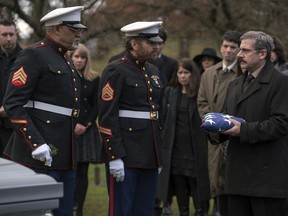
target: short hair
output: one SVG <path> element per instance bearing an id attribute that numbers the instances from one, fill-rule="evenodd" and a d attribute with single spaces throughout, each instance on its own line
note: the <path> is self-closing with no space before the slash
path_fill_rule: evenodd
<path id="1" fill-rule="evenodd" d="M 229 30 L 230 31 L 226 31 L 223 36 L 222 39 L 222 43 L 225 39 L 225 41 L 233 42 L 237 44 L 239 48 L 240 46 L 240 44 L 241 40 L 240 42 L 241 33 L 237 31 Z"/>
<path id="2" fill-rule="evenodd" d="M 247 32 L 241 36 L 240 40 L 250 39 L 255 40 L 254 46 L 255 50 L 259 51 L 264 49 L 267 53 L 266 60 L 270 59 L 272 50 L 273 50 L 274 45 L 273 44 L 273 40 L 271 36 L 261 31 L 249 31 Z"/>
<path id="3" fill-rule="evenodd" d="M 8 26 L 12 26 L 11 25 L 15 26 L 16 29 L 16 25 L 14 21 L 5 19 L 0 19 L 0 25 Z"/>
<path id="4" fill-rule="evenodd" d="M 124 42 L 125 47 L 127 51 L 131 51 L 133 49 L 131 45 L 131 40 L 133 40 L 133 39 L 139 42 L 144 41 L 142 40 L 147 40 L 147 38 L 143 37 L 135 36 L 131 36 L 133 37 L 125 37 Z"/>

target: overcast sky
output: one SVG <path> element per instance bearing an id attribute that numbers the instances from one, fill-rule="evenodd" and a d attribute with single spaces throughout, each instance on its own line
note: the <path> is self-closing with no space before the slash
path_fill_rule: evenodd
<path id="1" fill-rule="evenodd" d="M 26 39 L 29 38 L 30 35 L 33 31 L 32 27 L 31 29 L 30 26 L 28 24 L 21 19 L 18 18 L 16 22 L 17 27 L 19 31 L 19 35 L 22 39 Z"/>

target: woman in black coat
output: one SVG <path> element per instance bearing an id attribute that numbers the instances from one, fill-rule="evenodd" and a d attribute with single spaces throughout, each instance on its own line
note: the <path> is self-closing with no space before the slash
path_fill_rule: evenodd
<path id="1" fill-rule="evenodd" d="M 159 176 L 157 197 L 164 201 L 167 199 L 168 187 L 171 182 L 174 187 L 174 193 L 176 196 L 179 210 L 181 216 L 189 215 L 189 199 L 192 193 L 194 205 L 196 211 L 195 215 L 199 216 L 205 214 L 201 200 L 202 201 L 210 199 L 210 190 L 208 172 L 208 162 L 206 134 L 200 127 L 202 122 L 198 112 L 196 100 L 200 79 L 200 75 L 194 62 L 190 59 L 180 59 L 178 62 L 178 70 L 172 82 L 172 86 L 167 87 L 164 94 L 163 105 L 164 124 L 163 133 L 163 168 Z"/>
<path id="2" fill-rule="evenodd" d="M 83 216 L 83 207 L 85 199 L 88 186 L 88 173 L 89 163 L 98 163 L 100 160 L 101 145 L 100 136 L 96 123 L 96 119 L 98 115 L 98 105 L 97 101 L 99 84 L 100 77 L 96 72 L 91 69 L 91 64 L 89 51 L 83 44 L 79 44 L 77 50 L 73 51 L 70 55 L 74 63 L 76 68 L 82 77 L 81 84 L 81 89 L 80 112 L 75 129 L 76 138 L 75 153 L 75 158 L 77 162 L 76 182 L 75 191 L 75 205 L 77 205 L 77 216 Z"/>

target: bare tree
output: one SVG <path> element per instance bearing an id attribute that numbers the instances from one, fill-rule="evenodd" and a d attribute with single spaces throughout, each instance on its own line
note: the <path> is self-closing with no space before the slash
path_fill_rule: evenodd
<path id="1" fill-rule="evenodd" d="M 280 0 L 269 0 L 247 1 L 221 0 L 138 0 L 46 0 L 0 0 L 0 8 L 2 8 L 0 16 L 3 17 L 3 13 L 10 9 L 12 15 L 17 15 L 27 23 L 34 30 L 33 39 L 43 37 L 44 33 L 42 26 L 39 21 L 44 14 L 57 7 L 82 5 L 86 8 L 83 14 L 83 22 L 88 26 L 88 30 L 83 34 L 83 42 L 96 38 L 104 42 L 106 41 L 108 47 L 115 39 L 118 44 L 121 37 L 119 29 L 124 25 L 131 22 L 141 20 L 163 20 L 164 26 L 168 31 L 171 38 L 179 41 L 180 55 L 189 57 L 190 43 L 191 39 L 208 40 L 213 40 L 218 41 L 224 32 L 228 30 L 237 30 L 242 32 L 250 30 L 261 30 L 279 36 L 287 46 L 288 40 L 288 34 L 286 34 L 286 23 L 288 16 L 285 12 L 288 8 L 288 1 Z"/>

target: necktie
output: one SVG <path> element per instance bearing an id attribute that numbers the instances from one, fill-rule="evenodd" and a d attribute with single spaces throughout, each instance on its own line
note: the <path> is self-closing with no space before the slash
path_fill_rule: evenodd
<path id="1" fill-rule="evenodd" d="M 226 67 L 223 71 L 224 74 L 231 72 L 230 71 L 228 67 Z"/>
<path id="2" fill-rule="evenodd" d="M 254 77 L 253 75 L 249 73 L 248 76 L 247 76 L 243 86 L 243 90 L 244 92 L 252 81 L 253 81 Z"/>

